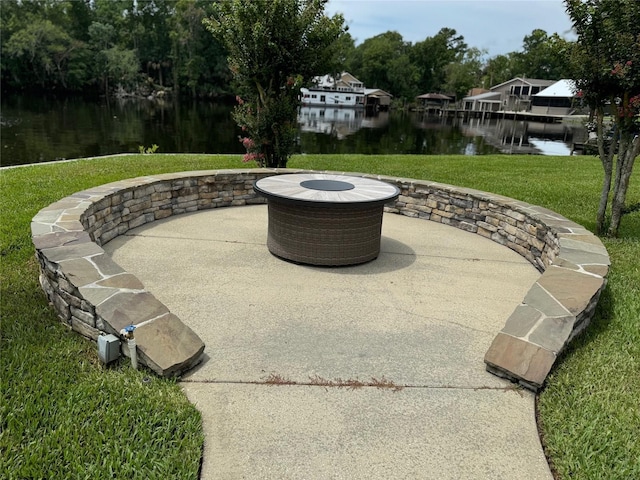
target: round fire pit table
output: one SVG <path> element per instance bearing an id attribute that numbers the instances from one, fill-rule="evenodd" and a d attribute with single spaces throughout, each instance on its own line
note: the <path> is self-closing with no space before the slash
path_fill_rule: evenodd
<path id="1" fill-rule="evenodd" d="M 326 266 L 355 265 L 373 260 L 379 255 L 382 220 L 384 204 L 394 200 L 399 196 L 400 190 L 395 186 L 376 180 L 352 176 L 315 173 L 311 174 L 289 174 L 270 176 L 254 182 L 254 190 L 268 200 L 268 234 L 267 245 L 270 252 L 279 257 L 297 263 Z"/>

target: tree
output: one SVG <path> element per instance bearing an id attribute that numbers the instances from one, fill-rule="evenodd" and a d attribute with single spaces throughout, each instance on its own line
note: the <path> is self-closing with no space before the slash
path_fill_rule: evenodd
<path id="1" fill-rule="evenodd" d="M 129 47 L 136 48 L 132 39 L 132 33 L 135 29 L 135 22 L 138 18 L 130 14 L 134 11 L 134 0 L 93 0 L 92 4 L 94 12 L 94 21 L 104 24 L 112 25 L 114 27 L 116 36 L 116 43 L 123 48 Z"/>
<path id="2" fill-rule="evenodd" d="M 340 73 L 345 70 L 350 72 L 355 71 L 352 66 L 356 49 L 355 45 L 355 41 L 348 31 L 344 31 L 332 46 L 335 52 L 334 57 L 336 61 L 336 66 L 340 68 L 333 73 Z"/>
<path id="3" fill-rule="evenodd" d="M 135 51 L 131 50 L 126 50 L 116 46 L 104 51 L 107 65 L 107 72 L 109 79 L 116 83 L 119 88 L 133 88 L 138 77 L 139 67 L 139 63 Z"/>
<path id="4" fill-rule="evenodd" d="M 416 43 L 411 50 L 411 58 L 413 63 L 418 69 L 418 85 L 419 93 L 428 93 L 442 91 L 446 80 L 446 76 L 445 67 L 461 56 L 466 51 L 467 46 L 462 35 L 457 35 L 456 29 L 446 28 L 442 28 L 434 37 L 427 37 L 424 41 Z"/>
<path id="5" fill-rule="evenodd" d="M 194 99 L 197 95 L 217 95 L 222 93 L 230 94 L 231 73 L 229 71 L 226 59 L 227 55 L 225 51 L 218 41 L 212 39 L 210 34 L 203 25 L 203 21 L 211 12 L 211 2 L 207 0 L 179 0 L 175 5 L 175 11 L 172 18 L 170 36 L 172 44 L 171 55 L 174 88 L 182 93 L 189 91 Z"/>
<path id="6" fill-rule="evenodd" d="M 109 24 L 103 24 L 99 22 L 92 22 L 88 28 L 89 44 L 94 54 L 94 62 L 93 64 L 94 74 L 103 86 L 104 92 L 108 94 L 109 86 L 109 67 L 106 51 L 113 46 L 115 37 L 115 30 L 113 26 Z"/>
<path id="7" fill-rule="evenodd" d="M 483 88 L 488 88 L 505 82 L 516 76 L 513 70 L 513 52 L 505 55 L 498 55 L 489 59 L 486 63 L 484 70 L 484 76 L 482 84 Z"/>
<path id="8" fill-rule="evenodd" d="M 524 77 L 553 80 L 567 77 L 567 73 L 566 52 L 571 42 L 567 41 L 556 33 L 549 36 L 546 31 L 539 29 L 534 29 L 531 34 L 524 37 L 523 42 L 523 51 L 511 54 L 513 62 L 512 69 L 516 75 Z"/>
<path id="9" fill-rule="evenodd" d="M 74 87 L 83 81 L 72 77 L 72 85 L 69 84 L 70 65 L 78 58 L 78 53 L 85 49 L 83 43 L 73 39 L 60 27 L 47 20 L 40 19 L 31 23 L 11 36 L 7 42 L 5 51 L 8 55 L 27 67 L 22 69 L 25 75 L 33 75 L 36 83 L 43 87 L 49 83 L 63 88 Z M 73 69 L 74 74 L 78 74 L 78 69 Z M 24 77 L 20 81 L 25 82 Z"/>
<path id="10" fill-rule="evenodd" d="M 404 41 L 400 33 L 393 31 L 389 31 L 368 39 L 356 48 L 354 58 L 353 73 L 366 85 L 388 91 L 398 97 L 411 98 L 415 96 L 415 81 L 417 77 L 417 72 L 411 62 L 408 55 L 411 47 L 410 43 Z"/>
<path id="11" fill-rule="evenodd" d="M 203 57 L 199 54 L 198 50 L 201 33 L 204 28 L 202 21 L 205 17 L 204 9 L 199 7 L 194 0 L 179 0 L 175 8 L 170 36 L 172 43 L 172 57 L 174 80 L 174 86 L 177 90 L 183 82 L 191 91 L 191 96 L 196 98 L 196 89 L 202 67 L 205 62 Z"/>
<path id="12" fill-rule="evenodd" d="M 169 2 L 162 0 L 146 0 L 142 2 L 134 2 L 134 10 L 131 15 L 136 27 L 133 29 L 135 50 L 142 66 L 146 68 L 146 74 L 162 87 L 165 83 L 165 76 L 172 66 L 170 57 L 171 45 L 169 26 L 171 17 L 174 13 L 174 2 Z"/>
<path id="13" fill-rule="evenodd" d="M 393 93 L 398 98 L 412 101 L 418 94 L 417 87 L 418 71 L 415 65 L 412 64 L 408 55 L 404 54 L 392 59 L 388 64 L 389 70 L 388 75 L 389 87 L 383 89 Z"/>
<path id="14" fill-rule="evenodd" d="M 597 216 L 597 233 L 604 233 L 612 180 L 614 155 L 617 153 L 610 222 L 607 234 L 616 237 L 625 207 L 626 195 L 634 163 L 640 152 L 640 54 L 640 3 L 636 0 L 565 0 L 566 8 L 578 37 L 570 55 L 572 72 L 577 84 L 579 94 L 592 109 L 596 122 L 598 153 L 605 172 Z M 610 113 L 610 120 L 604 116 Z"/>
<path id="15" fill-rule="evenodd" d="M 229 54 L 228 60 L 238 91 L 238 105 L 234 111 L 234 118 L 247 136 L 241 140 L 247 149 L 246 161 L 256 160 L 259 165 L 269 167 L 285 167 L 294 145 L 297 128 L 297 111 L 299 104 L 299 88 L 314 76 L 334 71 L 336 67 L 331 46 L 345 30 L 343 17 L 339 15 L 329 18 L 323 13 L 327 0 L 226 0 L 213 5 L 215 14 L 204 22 L 207 27 L 226 48 Z"/>
<path id="16" fill-rule="evenodd" d="M 69 29 L 72 37 L 83 42 L 88 42 L 89 40 L 88 29 L 92 22 L 92 18 L 93 14 L 91 6 L 91 0 L 75 0 L 69 2 L 68 14 L 69 20 Z"/>
<path id="17" fill-rule="evenodd" d="M 482 68 L 482 57 L 485 52 L 475 48 L 469 48 L 460 58 L 445 67 L 446 79 L 444 86 L 446 92 L 455 94 L 457 100 L 462 99 L 470 89 L 480 84 Z"/>
<path id="18" fill-rule="evenodd" d="M 88 34 L 90 38 L 90 44 L 94 53 L 94 65 L 95 75 L 99 77 L 103 86 L 105 94 L 109 94 L 109 89 L 110 81 L 114 82 L 119 87 L 125 87 L 129 88 L 133 86 L 138 76 L 139 66 L 139 62 L 135 51 L 122 48 L 120 46 L 114 45 L 115 41 L 115 30 L 112 25 L 93 22 L 88 29 Z"/>

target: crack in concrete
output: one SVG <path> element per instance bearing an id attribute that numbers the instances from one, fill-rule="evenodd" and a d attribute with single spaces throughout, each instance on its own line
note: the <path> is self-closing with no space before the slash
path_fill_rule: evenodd
<path id="1" fill-rule="evenodd" d="M 381 250 L 381 253 L 385 253 L 391 255 L 407 256 L 411 256 L 425 258 L 433 258 L 453 260 L 461 261 L 466 262 L 484 262 L 489 263 L 510 264 L 514 264 L 521 265 L 522 263 L 517 260 L 507 260 L 486 258 L 470 257 L 462 257 L 439 255 L 426 254 L 422 254 L 414 252 L 410 253 Z"/>
<path id="2" fill-rule="evenodd" d="M 152 239 L 184 240 L 207 242 L 221 243 L 249 245 L 253 245 L 266 246 L 265 243 L 230 240 L 223 240 L 208 238 L 186 237 L 178 237 L 162 235 L 147 235 L 138 233 L 136 234 L 125 233 L 120 237 L 138 237 Z"/>
<path id="3" fill-rule="evenodd" d="M 509 385 L 504 387 L 480 386 L 431 385 L 401 384 L 392 383 L 379 385 L 374 382 L 362 382 L 355 379 L 353 386 L 351 381 L 344 383 L 329 381 L 331 384 L 318 383 L 314 381 L 301 382 L 293 380 L 284 379 L 279 382 L 267 380 L 237 380 L 181 379 L 179 383 L 206 384 L 235 385 L 253 385 L 276 386 L 303 386 L 333 388 L 344 388 L 352 390 L 363 388 L 372 388 L 390 390 L 396 392 L 406 389 L 443 390 L 476 391 L 480 391 L 484 390 L 508 392 L 513 391 L 521 396 L 525 395 L 523 389 L 517 384 Z"/>

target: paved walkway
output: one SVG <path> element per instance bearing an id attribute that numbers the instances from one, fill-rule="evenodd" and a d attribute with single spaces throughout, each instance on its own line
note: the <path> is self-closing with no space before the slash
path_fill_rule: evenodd
<path id="1" fill-rule="evenodd" d="M 376 261 L 361 266 L 331 269 L 294 265 L 272 256 L 266 249 L 267 214 L 265 205 L 211 210 L 172 218 L 135 229 L 107 244 L 105 249 L 206 342 L 205 361 L 181 381 L 186 394 L 202 412 L 206 438 L 202 479 L 552 479 L 536 432 L 533 395 L 485 372 L 483 356 L 496 334 L 540 273 L 514 252 L 481 237 L 439 224 L 393 215 L 384 217 L 381 255 Z"/>

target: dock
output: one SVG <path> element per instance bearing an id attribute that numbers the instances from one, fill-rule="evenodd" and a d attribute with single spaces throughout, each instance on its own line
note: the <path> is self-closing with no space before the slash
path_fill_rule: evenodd
<path id="1" fill-rule="evenodd" d="M 525 111 L 500 110 L 492 111 L 465 110 L 449 108 L 447 109 L 430 107 L 428 108 L 416 108 L 415 112 L 422 112 L 428 116 L 432 116 L 454 118 L 493 118 L 517 120 L 530 121 L 545 123 L 561 123 L 566 120 L 570 119 L 572 120 L 581 119 L 583 115 L 564 115 L 536 113 Z"/>

